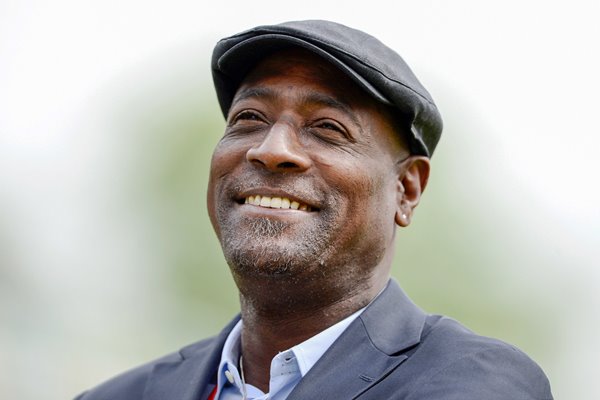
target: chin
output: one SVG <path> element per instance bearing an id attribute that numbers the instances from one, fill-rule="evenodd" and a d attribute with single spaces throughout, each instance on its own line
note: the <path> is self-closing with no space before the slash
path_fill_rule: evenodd
<path id="1" fill-rule="evenodd" d="M 296 227 L 281 221 L 266 219 L 255 219 L 247 226 L 241 226 L 222 230 L 221 242 L 226 260 L 234 274 L 251 277 L 268 276 L 297 275 L 322 264 L 321 259 L 325 252 L 329 238 L 326 231 L 320 231 L 318 234 L 311 229 L 307 230 L 297 231 Z"/>
<path id="2" fill-rule="evenodd" d="M 319 257 L 323 250 L 306 242 L 299 244 L 291 243 L 279 239 L 262 237 L 224 242 L 223 247 L 225 257 L 233 272 L 239 275 L 249 276 L 279 276 L 286 275 L 293 276 L 301 273 L 320 263 Z"/>

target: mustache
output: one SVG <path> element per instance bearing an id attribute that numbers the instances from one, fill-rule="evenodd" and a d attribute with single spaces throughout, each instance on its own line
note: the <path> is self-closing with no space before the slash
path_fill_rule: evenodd
<path id="1" fill-rule="evenodd" d="M 299 175 L 291 173 L 283 174 L 258 174 L 255 172 L 248 172 L 246 173 L 238 174 L 234 177 L 230 176 L 227 193 L 232 198 L 238 197 L 242 193 L 261 188 L 270 188 L 279 190 L 288 193 L 292 196 L 303 200 L 310 204 L 322 204 L 327 205 L 333 202 L 335 190 L 329 188 L 326 190 L 320 185 L 312 177 L 304 175 Z"/>

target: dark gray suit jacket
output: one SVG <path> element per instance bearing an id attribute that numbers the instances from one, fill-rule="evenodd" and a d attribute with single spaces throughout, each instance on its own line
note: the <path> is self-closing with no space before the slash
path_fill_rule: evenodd
<path id="1" fill-rule="evenodd" d="M 346 330 L 300 382 L 290 395 L 289 400 L 345 399 L 376 400 L 391 399 L 420 400 L 552 400 L 549 383 L 542 370 L 529 358 L 517 348 L 497 340 L 476 335 L 455 321 L 446 317 L 427 315 L 409 300 L 394 280 L 386 289 Z M 206 339 L 167 356 L 122 374 L 79 396 L 76 400 L 205 400 L 216 384 L 216 375 L 224 341 L 238 319 L 236 318 L 217 337 Z"/>

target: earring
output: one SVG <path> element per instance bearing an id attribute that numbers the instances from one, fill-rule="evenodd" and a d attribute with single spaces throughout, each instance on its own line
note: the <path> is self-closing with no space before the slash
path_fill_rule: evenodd
<path id="1" fill-rule="evenodd" d="M 405 219 L 406 221 L 407 217 L 407 216 L 404 212 L 402 215 L 402 219 Z"/>

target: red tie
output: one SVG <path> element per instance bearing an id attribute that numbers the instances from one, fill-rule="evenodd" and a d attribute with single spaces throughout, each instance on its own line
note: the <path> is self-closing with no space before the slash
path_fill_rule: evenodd
<path id="1" fill-rule="evenodd" d="M 215 400 L 215 398 L 217 391 L 217 387 L 215 387 L 209 396 L 207 400 Z"/>

